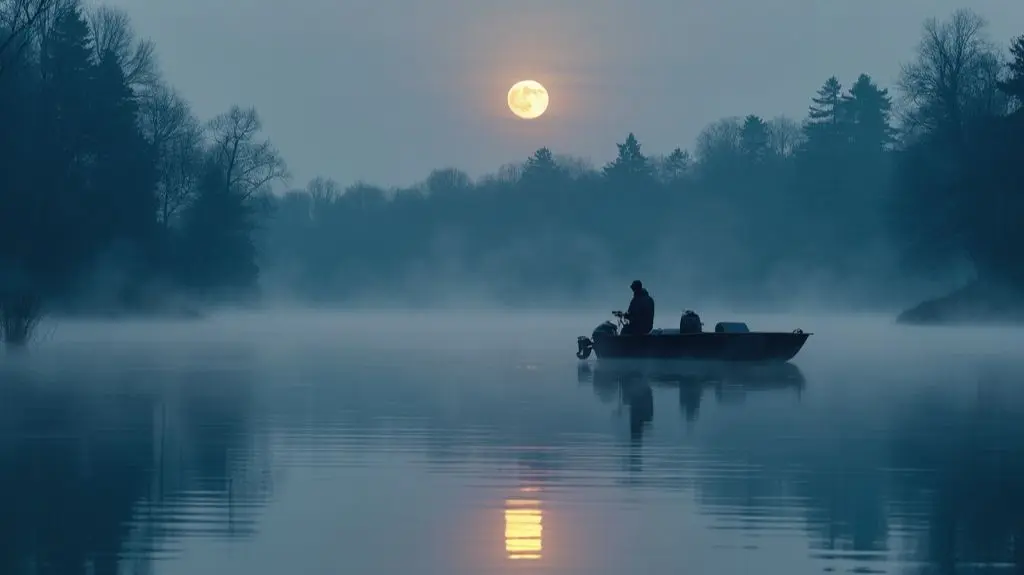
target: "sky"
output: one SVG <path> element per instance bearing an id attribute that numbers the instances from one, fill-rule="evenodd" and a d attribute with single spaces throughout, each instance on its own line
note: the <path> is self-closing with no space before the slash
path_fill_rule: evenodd
<path id="1" fill-rule="evenodd" d="M 700 129 L 719 118 L 753 113 L 768 118 L 784 114 L 801 120 L 815 91 L 832 74 L 848 85 L 863 71 L 887 88 L 895 82 L 901 62 L 911 59 L 925 18 L 942 18 L 967 5 L 990 20 L 991 38 L 1002 46 L 1024 31 L 1024 0 L 290 0 L 112 0 L 106 3 L 127 9 L 139 34 L 155 41 L 164 77 L 188 99 L 200 119 L 208 119 L 236 104 L 258 108 L 268 136 L 282 152 L 293 174 L 292 187 L 300 187 L 315 176 L 330 177 L 345 185 L 360 181 L 388 187 L 409 185 L 424 179 L 433 168 L 456 167 L 475 177 L 496 171 L 502 164 L 522 161 L 542 146 L 601 165 L 615 157 L 617 143 L 634 131 L 646 154 L 666 154 L 676 147 L 691 148 Z M 551 99 L 547 114 L 536 120 L 516 119 L 507 108 L 506 93 L 515 81 L 530 78 L 545 84 Z"/>

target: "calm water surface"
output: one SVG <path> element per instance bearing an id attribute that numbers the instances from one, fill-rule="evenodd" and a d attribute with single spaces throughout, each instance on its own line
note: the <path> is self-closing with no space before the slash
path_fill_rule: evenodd
<path id="1" fill-rule="evenodd" d="M 802 328 L 816 332 L 790 369 L 753 373 L 685 370 L 672 364 L 618 364 L 575 360 L 575 336 L 588 333 L 602 316 L 305 313 L 230 317 L 197 324 L 62 324 L 27 354 L 0 356 L 0 573 L 305 574 L 426 574 L 930 573 L 1017 572 L 1024 568 L 1024 333 L 1010 329 L 926 330 L 894 327 L 884 318 L 749 318 L 754 327 Z"/>

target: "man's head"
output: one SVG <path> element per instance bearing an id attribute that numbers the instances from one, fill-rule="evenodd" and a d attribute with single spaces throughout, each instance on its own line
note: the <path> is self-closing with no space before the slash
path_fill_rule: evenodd
<path id="1" fill-rule="evenodd" d="M 639 280 L 635 280 L 630 284 L 630 288 L 635 294 L 643 289 L 643 285 L 641 281 Z"/>

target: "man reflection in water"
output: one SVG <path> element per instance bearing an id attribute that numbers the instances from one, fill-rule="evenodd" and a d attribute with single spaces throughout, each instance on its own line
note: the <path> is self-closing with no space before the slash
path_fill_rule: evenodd
<path id="1" fill-rule="evenodd" d="M 630 439 L 628 461 L 629 469 L 631 474 L 642 472 L 643 467 L 642 452 L 643 436 L 646 428 L 651 422 L 653 418 L 653 391 L 645 377 L 639 374 L 624 376 L 621 382 L 622 388 L 622 399 L 628 408 L 629 418 Z"/>
<path id="2" fill-rule="evenodd" d="M 683 412 L 685 419 L 688 424 L 694 423 L 697 419 L 699 413 L 703 392 L 703 382 L 699 381 L 686 381 L 684 380 L 679 382 L 679 405 Z"/>
<path id="3" fill-rule="evenodd" d="M 643 376 L 627 376 L 622 382 L 623 402 L 627 405 L 629 412 L 629 422 L 631 438 L 637 441 L 641 440 L 644 432 L 645 426 L 653 420 L 653 391 L 649 384 Z"/>

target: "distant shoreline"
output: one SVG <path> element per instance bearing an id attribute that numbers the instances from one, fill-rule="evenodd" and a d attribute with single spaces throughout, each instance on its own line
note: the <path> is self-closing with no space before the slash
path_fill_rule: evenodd
<path id="1" fill-rule="evenodd" d="M 900 313 L 896 319 L 897 324 L 928 326 L 1005 325 L 1024 325 L 1024 292 L 979 281 L 975 281 L 946 295 L 924 301 Z"/>

